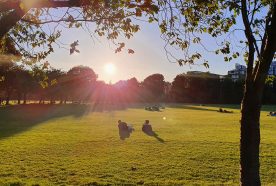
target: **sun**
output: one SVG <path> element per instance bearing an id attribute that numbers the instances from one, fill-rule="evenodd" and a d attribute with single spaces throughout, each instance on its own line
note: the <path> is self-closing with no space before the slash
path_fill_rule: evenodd
<path id="1" fill-rule="evenodd" d="M 105 65 L 104 68 L 105 72 L 110 75 L 112 75 L 116 73 L 116 66 L 114 64 L 110 63 L 109 63 Z"/>

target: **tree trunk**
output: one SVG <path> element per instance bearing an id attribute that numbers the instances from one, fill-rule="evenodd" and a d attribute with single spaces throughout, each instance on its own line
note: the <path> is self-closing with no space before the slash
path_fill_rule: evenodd
<path id="1" fill-rule="evenodd" d="M 50 104 L 55 104 L 55 100 L 54 99 L 50 99 Z"/>
<path id="2" fill-rule="evenodd" d="M 17 104 L 20 105 L 21 103 L 21 94 L 19 92 L 18 95 Z"/>
<path id="3" fill-rule="evenodd" d="M 271 16 L 267 18 L 266 22 L 270 22 L 265 27 L 266 32 L 262 40 L 261 49 L 259 53 L 259 61 L 254 65 L 254 59 L 255 51 L 254 42 L 256 42 L 248 19 L 248 13 L 245 0 L 241 1 L 242 5 L 242 12 L 244 24 L 246 29 L 245 32 L 249 45 L 248 67 L 247 70 L 246 85 L 243 99 L 241 113 L 242 111 L 241 122 L 241 133 L 240 144 L 241 184 L 243 186 L 257 186 L 261 185 L 259 173 L 260 164 L 259 161 L 260 132 L 260 117 L 261 105 L 264 87 L 268 72 L 276 50 L 276 37 L 275 33 L 276 29 L 276 3 L 271 4 Z"/>
<path id="4" fill-rule="evenodd" d="M 9 105 L 10 98 L 9 94 L 6 98 L 6 105 Z"/>
<path id="5" fill-rule="evenodd" d="M 24 101 L 23 104 L 25 105 L 27 102 L 27 94 L 25 92 L 23 96 Z"/>
<path id="6" fill-rule="evenodd" d="M 42 104 L 43 98 L 40 98 L 39 103 L 40 104 Z"/>
<path id="7" fill-rule="evenodd" d="M 260 164 L 259 161 L 260 132 L 260 118 L 261 104 L 261 100 L 263 89 L 263 87 L 256 88 L 253 83 L 247 83 L 245 88 L 244 97 L 242 103 L 241 114 L 241 125 L 240 148 L 240 159 L 241 171 L 240 169 L 241 175 L 241 186 L 257 186 L 261 185 L 259 173 Z"/>

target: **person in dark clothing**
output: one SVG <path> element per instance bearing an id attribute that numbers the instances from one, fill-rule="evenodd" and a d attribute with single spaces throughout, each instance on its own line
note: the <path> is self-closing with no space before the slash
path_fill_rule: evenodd
<path id="1" fill-rule="evenodd" d="M 131 137 L 130 136 L 130 132 L 131 134 L 134 130 L 134 128 L 130 125 L 128 126 L 126 122 L 121 122 L 123 121 L 119 120 L 118 121 L 119 135 L 121 140 L 125 140 L 123 139 Z"/>
<path id="2" fill-rule="evenodd" d="M 118 126 L 119 130 L 124 130 L 128 131 L 128 127 L 126 122 L 122 122 L 121 120 L 118 120 Z"/>
<path id="3" fill-rule="evenodd" d="M 152 132 L 152 127 L 149 123 L 149 120 L 145 120 L 145 122 L 142 127 L 142 131 L 148 134 L 152 133 L 153 131 Z"/>

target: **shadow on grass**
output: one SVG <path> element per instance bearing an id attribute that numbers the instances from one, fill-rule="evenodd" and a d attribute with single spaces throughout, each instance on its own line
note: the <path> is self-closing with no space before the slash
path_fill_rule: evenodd
<path id="1" fill-rule="evenodd" d="M 210 105 L 206 105 L 207 107 L 220 108 L 229 109 L 233 109 L 240 110 L 241 108 L 240 104 L 214 104 L 214 105 L 212 104 Z M 262 105 L 262 109 L 261 110 L 265 112 L 276 111 L 276 105 Z"/>
<path id="2" fill-rule="evenodd" d="M 200 105 L 196 106 L 188 105 L 184 105 L 178 104 L 180 105 L 176 104 L 171 104 L 173 105 L 168 105 L 169 108 L 179 108 L 191 110 L 206 111 L 213 111 L 217 112 L 218 110 L 218 108 L 210 109 L 212 108 L 206 108 L 210 106 L 208 104 L 207 107 L 203 106 L 198 106 Z"/>
<path id="3" fill-rule="evenodd" d="M 164 139 L 160 138 L 156 132 L 152 131 L 143 131 L 146 135 L 154 137 L 155 139 L 162 143 L 165 143 Z"/>
<path id="4" fill-rule="evenodd" d="M 12 106 L 0 107 L 0 115 L 1 119 L 0 124 L 0 141 L 2 138 L 6 138 L 25 131 L 40 123 L 44 122 L 51 119 L 68 116 L 81 117 L 87 112 L 88 108 L 83 105 L 47 105 L 30 104 L 26 105 L 16 105 Z"/>
<path id="5" fill-rule="evenodd" d="M 240 112 L 241 107 L 240 104 L 214 104 L 198 105 L 194 105 L 176 104 L 169 104 L 168 107 L 173 108 L 180 108 L 192 110 L 205 111 L 213 111 L 217 112 L 219 109 L 220 108 L 228 110 L 228 109 L 232 110 L 236 110 L 233 112 L 236 113 Z M 276 105 L 263 105 L 261 110 L 264 112 L 276 111 Z"/>
<path id="6" fill-rule="evenodd" d="M 47 104 L 43 105 L 35 104 L 28 104 L 26 105 L 16 105 L 10 106 L 0 107 L 0 140 L 28 130 L 33 127 L 39 124 L 52 119 L 70 116 L 74 117 L 79 118 L 91 112 L 100 112 L 108 110 L 103 106 L 97 105 L 98 106 L 84 105 L 71 104 L 63 105 L 55 105 Z M 115 107 L 110 109 L 107 111 L 115 110 L 119 110 L 126 109 L 123 107 Z"/>

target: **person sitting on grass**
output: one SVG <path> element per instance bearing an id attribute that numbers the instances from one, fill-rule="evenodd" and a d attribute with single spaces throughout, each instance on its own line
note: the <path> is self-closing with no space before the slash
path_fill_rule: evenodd
<path id="1" fill-rule="evenodd" d="M 233 111 L 224 110 L 221 108 L 219 108 L 218 112 L 225 113 L 233 113 Z"/>
<path id="2" fill-rule="evenodd" d="M 276 112 L 273 112 L 271 111 L 268 116 L 276 116 Z"/>
<path id="3" fill-rule="evenodd" d="M 152 107 L 152 110 L 155 111 L 160 111 L 159 106 L 156 106 L 156 105 Z"/>
<path id="4" fill-rule="evenodd" d="M 125 122 L 120 121 L 122 120 L 118 120 L 118 126 L 119 130 L 127 131 L 131 133 L 132 131 L 133 133 L 134 129 L 132 125 L 130 123 L 129 125 Z"/>
<path id="5" fill-rule="evenodd" d="M 153 133 L 152 128 L 153 127 L 149 124 L 149 120 L 145 120 L 145 122 L 142 127 L 142 131 L 148 134 L 151 133 Z"/>
<path id="6" fill-rule="evenodd" d="M 121 120 L 118 120 L 118 126 L 119 130 L 125 131 L 123 130 L 128 131 L 128 127 L 126 122 L 122 122 Z"/>
<path id="7" fill-rule="evenodd" d="M 120 121 L 122 120 L 118 120 L 119 135 L 121 140 L 123 140 L 130 137 L 130 134 L 134 131 L 134 127 L 133 129 L 132 125 L 127 125 L 127 123 L 125 122 Z"/>

